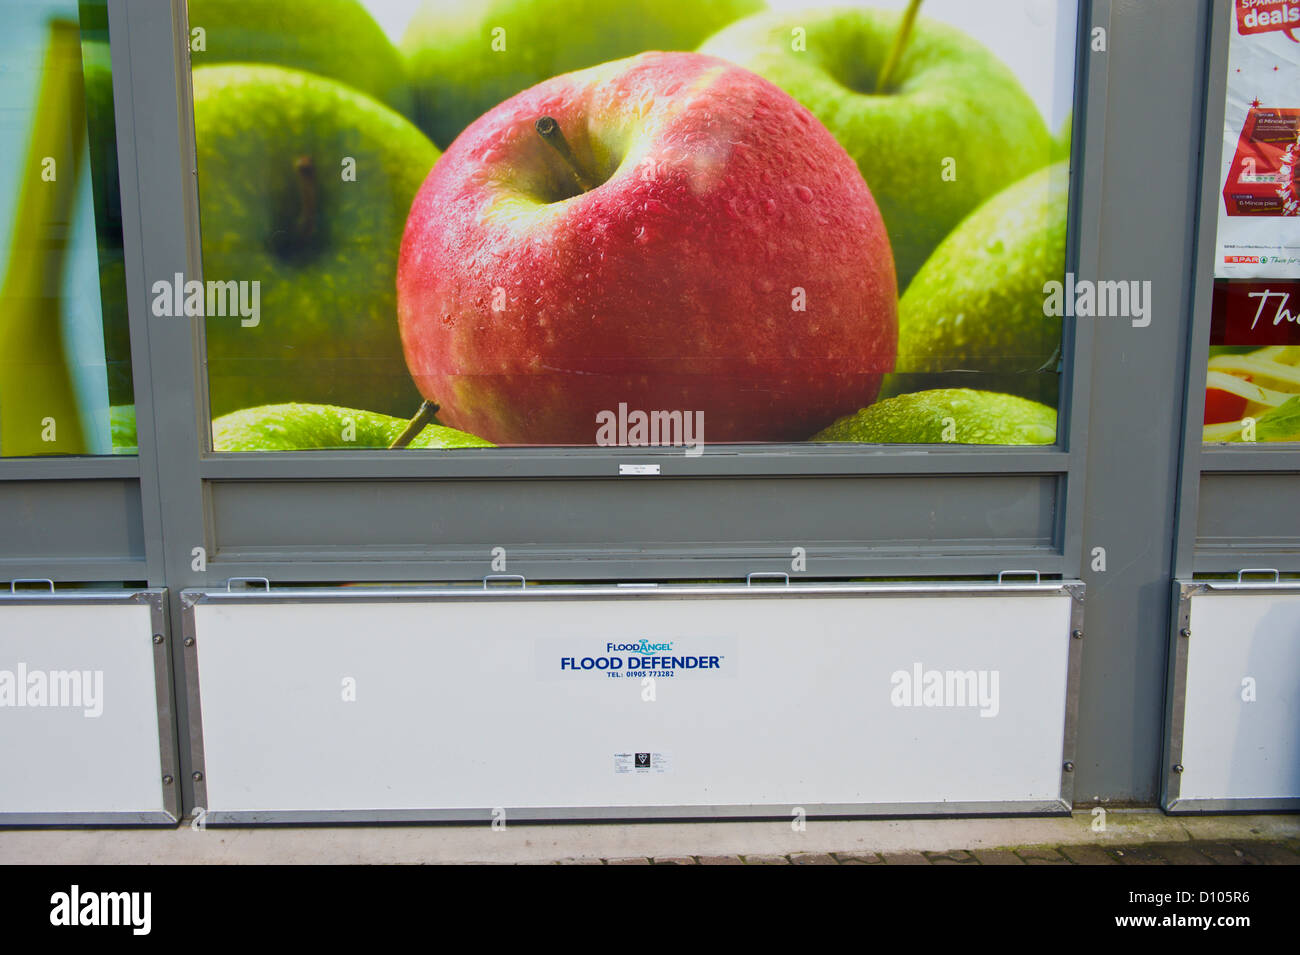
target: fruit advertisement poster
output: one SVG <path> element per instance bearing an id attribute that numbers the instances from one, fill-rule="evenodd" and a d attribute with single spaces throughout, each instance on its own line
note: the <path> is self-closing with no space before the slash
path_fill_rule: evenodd
<path id="1" fill-rule="evenodd" d="M 1203 439 L 1208 443 L 1300 441 L 1300 193 L 1297 186 L 1297 166 L 1300 156 L 1300 5 L 1280 0 L 1235 0 L 1231 15 L 1216 246 L 1215 272 Z"/>
<path id="2" fill-rule="evenodd" d="M 939 443 L 1025 445 L 1055 443 L 1062 323 L 1044 308 L 1046 285 L 1064 276 L 1077 11 L 1074 0 L 882 0 L 834 5 L 745 0 L 188 0 L 188 18 L 203 275 L 159 277 L 150 293 L 155 318 L 202 316 L 214 451 L 540 447 L 674 448 L 690 456 L 713 444 Z"/>
<path id="3" fill-rule="evenodd" d="M 106 5 L 101 0 L 13 0 L 4 6 L 4 30 L 0 34 L 0 306 L 0 455 L 8 457 L 60 454 L 134 453 L 136 445 Z"/>

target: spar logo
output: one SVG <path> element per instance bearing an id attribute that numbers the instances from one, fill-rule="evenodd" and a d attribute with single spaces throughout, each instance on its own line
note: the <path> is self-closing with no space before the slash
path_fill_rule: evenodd
<path id="1" fill-rule="evenodd" d="M 1225 264 L 1262 264 L 1263 259 L 1259 256 L 1225 255 L 1224 260 Z"/>

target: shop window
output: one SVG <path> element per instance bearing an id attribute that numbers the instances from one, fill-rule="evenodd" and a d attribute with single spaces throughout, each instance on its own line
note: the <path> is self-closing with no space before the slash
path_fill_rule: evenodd
<path id="1" fill-rule="evenodd" d="M 0 457 L 21 457 L 51 454 L 134 454 L 136 445 L 112 80 L 105 0 L 21 0 L 6 4 L 0 56 L 0 198 Z"/>
<path id="2" fill-rule="evenodd" d="M 1066 273 L 1077 5 L 1010 2 L 1000 17 L 960 0 L 931 0 L 915 21 L 904 3 L 847 6 L 836 14 L 764 9 L 759 0 L 614 4 L 602 23 L 556 23 L 546 6 L 388 0 L 275 3 L 189 0 L 188 20 L 204 275 L 156 282 L 153 314 L 203 317 L 212 451 L 231 452 L 327 449 L 467 449 L 488 446 L 674 448 L 696 455 L 707 445 L 806 444 L 810 450 L 865 444 L 1057 445 L 1064 323 L 1075 313 L 1074 283 Z"/>

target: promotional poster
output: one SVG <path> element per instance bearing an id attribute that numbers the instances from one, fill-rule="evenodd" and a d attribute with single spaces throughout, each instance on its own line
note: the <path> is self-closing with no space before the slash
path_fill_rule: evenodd
<path id="1" fill-rule="evenodd" d="M 870 0 L 833 6 L 788 0 L 578 1 L 559 19 L 542 0 L 190 0 L 186 8 L 193 115 L 202 275 L 147 276 L 148 321 L 192 321 L 203 337 L 203 396 L 213 452 L 554 447 L 670 448 L 695 457 L 711 444 L 1055 444 L 1061 373 L 1062 313 L 1044 304 L 1065 279 L 1077 22 L 1076 0 Z M 7 34 L 3 97 L 12 108 L 0 220 L 8 236 L 0 394 L 0 455 L 134 452 L 135 438 L 106 14 L 102 0 L 18 5 L 26 20 Z M 45 158 L 64 154 L 53 182 Z"/>
<path id="2" fill-rule="evenodd" d="M 155 316 L 204 315 L 213 450 L 234 452 L 344 448 L 456 449 L 489 446 L 667 447 L 698 455 L 710 444 L 811 443 L 1054 444 L 1060 374 L 1061 318 L 1044 313 L 1044 284 L 1063 279 L 1077 9 L 1073 2 L 1010 0 L 993 4 L 876 2 L 837 6 L 714 0 L 691 4 L 580 2 L 560 21 L 546 3 L 376 0 L 265 4 L 196 0 L 188 3 L 204 283 L 179 274 L 154 286 Z"/>
<path id="3" fill-rule="evenodd" d="M 1207 370 L 1204 439 L 1208 443 L 1300 441 L 1300 195 L 1297 191 L 1296 167 L 1300 148 L 1300 6 L 1281 0 L 1234 0 L 1230 38 L 1218 218 L 1210 352 Z"/>

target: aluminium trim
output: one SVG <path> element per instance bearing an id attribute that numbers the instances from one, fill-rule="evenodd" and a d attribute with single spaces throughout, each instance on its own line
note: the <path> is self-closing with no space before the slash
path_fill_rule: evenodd
<path id="1" fill-rule="evenodd" d="M 615 585 L 536 585 L 520 588 L 500 586 L 483 590 L 481 579 L 473 584 L 455 584 L 440 588 L 419 584 L 408 587 L 341 588 L 335 587 L 232 591 L 191 588 L 181 592 L 188 619 L 192 618 L 191 608 L 198 603 L 217 603 L 377 602 L 395 600 L 442 600 L 446 599 L 493 600 L 604 599 L 614 597 L 633 599 L 799 598 L 804 597 L 879 595 L 908 595 L 942 597 L 971 596 L 1004 597 L 1014 595 L 1058 596 L 1064 593 L 1074 597 L 1073 587 L 1083 588 L 1081 581 L 1014 582 L 999 584 L 989 582 L 885 583 L 851 583 L 770 585 L 663 584 L 653 587 L 626 588 Z"/>
<path id="2" fill-rule="evenodd" d="M 506 822 L 585 821 L 698 820 L 723 819 L 788 820 L 796 807 L 804 810 L 808 818 L 829 817 L 931 817 L 1032 815 L 1068 816 L 1073 808 L 1064 800 L 1047 798 L 1020 801 L 832 804 L 776 804 L 740 806 L 656 806 L 489 808 L 354 810 L 208 810 L 203 817 L 205 826 L 276 824 L 310 824 L 400 822 L 492 823 L 494 809 L 503 809 Z"/>
<path id="3" fill-rule="evenodd" d="M 165 810 L 174 825 L 181 817 L 181 785 L 177 752 L 176 719 L 172 682 L 170 629 L 167 625 L 166 606 L 166 590 L 159 589 L 149 593 L 146 601 L 150 604 L 152 628 L 155 642 L 160 635 L 163 640 L 154 643 L 154 671 L 160 759 L 160 782 Z"/>
<path id="4" fill-rule="evenodd" d="M 1083 645 L 1086 639 L 1086 631 L 1084 626 L 1085 586 L 1082 582 L 1070 582 L 1063 587 L 1070 595 L 1072 600 L 1068 639 L 1066 686 L 1066 707 L 1064 717 L 1060 791 L 1063 804 L 1073 807 L 1074 798 L 1074 782 L 1077 771 L 1076 752 L 1077 748 L 1078 714 L 1081 683 Z M 1083 636 L 1075 638 L 1076 631 Z"/>
<path id="5" fill-rule="evenodd" d="M 1250 797 L 1248 798 L 1214 798 L 1176 799 L 1165 807 L 1165 811 L 1170 814 L 1295 812 L 1300 810 L 1300 797 Z"/>
<path id="6" fill-rule="evenodd" d="M 0 827 L 53 827 L 62 828 L 72 826 L 121 827 L 173 827 L 178 821 L 169 811 L 150 810 L 146 811 L 33 812 L 0 812 Z"/>
<path id="7" fill-rule="evenodd" d="M 196 601 L 193 591 L 183 591 L 181 595 L 182 617 L 182 645 L 181 655 L 184 669 L 188 718 L 187 727 L 194 811 L 200 813 L 204 812 L 207 801 L 206 782 L 198 659 L 198 645 L 193 609 Z"/>

